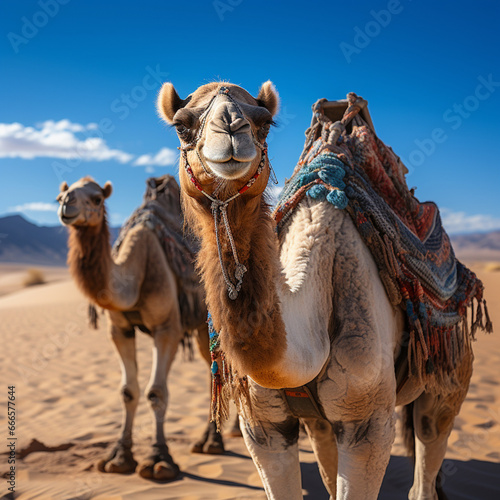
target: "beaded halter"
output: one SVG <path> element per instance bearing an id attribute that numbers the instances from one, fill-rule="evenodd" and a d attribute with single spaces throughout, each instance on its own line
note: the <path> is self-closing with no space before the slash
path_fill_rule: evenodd
<path id="1" fill-rule="evenodd" d="M 234 103 L 240 113 L 245 116 L 241 108 L 229 93 L 230 88 L 222 86 L 217 93 L 212 99 L 206 109 L 200 117 L 201 125 L 195 138 L 192 142 L 178 148 L 182 153 L 185 170 L 194 186 L 207 198 L 211 201 L 211 210 L 214 221 L 215 233 L 217 245 L 219 261 L 229 297 L 232 301 L 236 299 L 241 288 L 244 274 L 247 272 L 247 268 L 240 262 L 237 253 L 236 247 L 230 226 L 227 214 L 227 208 L 230 202 L 236 199 L 249 189 L 256 181 L 262 172 L 266 164 L 267 148 L 267 143 L 262 144 L 256 139 L 252 129 L 251 131 L 253 143 L 261 150 L 261 159 L 256 171 L 249 181 L 232 196 L 223 201 L 217 198 L 215 194 L 211 195 L 205 191 L 195 176 L 187 158 L 187 151 L 195 150 L 203 168 L 208 175 L 214 176 L 205 165 L 197 146 L 201 137 L 209 114 L 219 96 L 224 95 Z M 236 267 L 234 275 L 234 281 L 231 279 L 223 261 L 219 230 L 220 220 L 221 215 L 227 233 Z"/>

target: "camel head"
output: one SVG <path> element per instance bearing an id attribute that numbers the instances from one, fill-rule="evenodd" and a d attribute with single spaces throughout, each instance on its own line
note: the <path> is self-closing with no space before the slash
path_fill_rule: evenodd
<path id="1" fill-rule="evenodd" d="M 60 220 L 63 225 L 77 227 L 99 227 L 103 221 L 105 212 L 104 205 L 104 200 L 110 196 L 112 191 L 112 186 L 109 181 L 105 183 L 104 187 L 99 186 L 91 177 L 84 177 L 68 187 L 67 183 L 63 182 L 60 187 L 60 192 L 56 199 L 60 205 L 58 211 L 58 215 Z"/>
<path id="2" fill-rule="evenodd" d="M 159 114 L 168 123 L 175 127 L 181 143 L 181 166 L 180 178 L 183 189 L 188 195 L 198 198 L 200 194 L 193 183 L 188 171 L 181 167 L 187 164 L 191 169 L 194 177 L 209 194 L 222 195 L 224 191 L 231 193 L 245 185 L 255 174 L 265 154 L 265 140 L 279 105 L 279 98 L 272 83 L 268 81 L 262 85 L 256 99 L 241 87 L 225 82 L 216 82 L 203 85 L 185 99 L 181 99 L 171 83 L 165 83 L 160 91 L 157 104 Z M 264 191 L 269 174 L 268 170 L 256 184 L 260 184 L 261 189 L 253 188 L 251 194 Z"/>

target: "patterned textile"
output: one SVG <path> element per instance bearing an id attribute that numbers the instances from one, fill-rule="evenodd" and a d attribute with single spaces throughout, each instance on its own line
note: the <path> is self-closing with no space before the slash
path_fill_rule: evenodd
<path id="1" fill-rule="evenodd" d="M 323 199 L 348 212 L 375 261 L 389 298 L 393 305 L 402 307 L 406 313 L 408 337 L 402 340 L 407 348 L 409 374 L 420 378 L 430 390 L 458 385 L 455 369 L 463 355 L 470 350 L 470 339 L 479 327 L 489 332 L 492 328 L 483 297 L 483 285 L 476 275 L 456 259 L 448 236 L 443 228 L 437 206 L 432 202 L 420 203 L 407 187 L 404 175 L 405 168 L 391 149 L 378 139 L 370 127 L 358 116 L 350 134 L 343 133 L 330 142 L 332 123 L 315 105 L 315 112 L 319 115 L 309 130 L 304 151 L 291 179 L 286 184 L 274 212 L 279 235 L 297 206 L 306 196 L 316 199 Z M 467 314 L 470 308 L 472 319 L 468 327 Z M 477 303 L 475 314 L 473 300 Z"/>
<path id="2" fill-rule="evenodd" d="M 180 203 L 180 190 L 175 178 L 169 175 L 156 178 L 150 178 L 146 181 L 147 186 L 142 205 L 135 210 L 123 226 L 113 248 L 113 255 L 117 255 L 127 233 L 133 228 L 139 225 L 144 225 L 154 232 L 160 241 L 168 262 L 177 279 L 179 304 L 181 311 L 182 324 L 187 329 L 194 328 L 204 321 L 205 307 L 201 302 L 203 298 L 199 292 L 200 288 L 199 279 L 194 267 L 194 261 L 198 248 L 197 241 L 189 235 L 183 235 L 183 218 Z"/>

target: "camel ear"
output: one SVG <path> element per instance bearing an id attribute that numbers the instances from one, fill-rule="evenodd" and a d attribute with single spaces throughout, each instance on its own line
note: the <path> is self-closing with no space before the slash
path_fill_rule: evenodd
<path id="1" fill-rule="evenodd" d="M 112 185 L 110 181 L 107 181 L 104 186 L 103 188 L 103 192 L 104 198 L 108 198 L 112 193 Z"/>
<path id="2" fill-rule="evenodd" d="M 163 84 L 158 96 L 157 103 L 157 109 L 158 113 L 163 120 L 172 125 L 174 114 L 186 104 L 178 95 L 172 83 L 168 82 Z"/>
<path id="3" fill-rule="evenodd" d="M 279 96 L 272 82 L 268 79 L 260 88 L 259 93 L 256 99 L 260 102 L 258 103 L 266 108 L 274 116 L 277 112 L 279 108 Z"/>
<path id="4" fill-rule="evenodd" d="M 60 185 L 60 192 L 64 192 L 68 190 L 68 185 L 66 181 L 63 181 Z"/>

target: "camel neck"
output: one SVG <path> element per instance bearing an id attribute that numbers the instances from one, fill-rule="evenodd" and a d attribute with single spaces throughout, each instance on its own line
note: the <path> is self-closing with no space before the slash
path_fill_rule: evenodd
<path id="1" fill-rule="evenodd" d="M 272 372 L 275 365 L 280 362 L 286 348 L 286 335 L 277 291 L 280 269 L 277 239 L 267 203 L 260 196 L 249 199 L 236 199 L 228 205 L 228 218 L 240 262 L 247 268 L 238 296 L 233 300 L 229 298 L 218 255 L 217 243 L 214 233 L 214 219 L 208 211 L 204 212 L 197 225 L 202 241 L 198 262 L 204 281 L 208 306 L 212 316 L 215 328 L 220 332 L 221 348 L 234 369 L 241 375 L 248 375 L 255 379 L 263 380 Z M 219 238 L 224 265 L 230 276 L 234 278 L 235 264 L 229 239 L 225 227 L 220 227 Z M 186 207 L 189 213 L 190 206 Z"/>
<path id="2" fill-rule="evenodd" d="M 99 227 L 91 227 L 83 226 L 70 228 L 70 232 L 68 244 L 69 248 L 68 255 L 68 264 L 71 272 L 79 287 L 86 296 L 97 304 L 103 307 L 109 307 L 109 296 L 108 286 L 109 274 L 113 264 L 111 253 L 109 231 L 105 217 Z"/>

